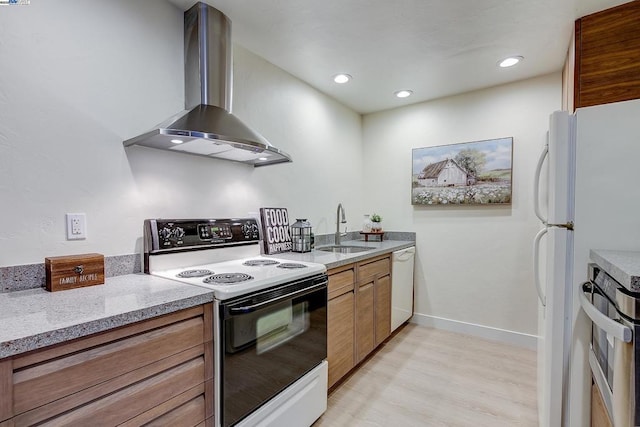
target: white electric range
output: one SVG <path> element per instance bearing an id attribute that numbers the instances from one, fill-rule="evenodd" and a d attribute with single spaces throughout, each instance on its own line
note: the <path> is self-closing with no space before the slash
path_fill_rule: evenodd
<path id="1" fill-rule="evenodd" d="M 260 255 L 260 234 L 256 219 L 145 219 L 143 264 L 145 273 L 179 281 L 187 285 L 205 287 L 214 291 L 214 338 L 215 426 L 309 426 L 326 410 L 327 396 L 326 328 L 327 288 L 326 267 L 321 264 L 291 261 Z"/>

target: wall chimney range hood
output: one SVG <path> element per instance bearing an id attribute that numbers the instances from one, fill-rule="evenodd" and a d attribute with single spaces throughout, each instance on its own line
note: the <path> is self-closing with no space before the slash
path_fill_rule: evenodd
<path id="1" fill-rule="evenodd" d="M 177 152 L 229 160 L 256 166 L 263 166 L 293 161 L 288 154 L 272 146 L 262 135 L 251 129 L 231 113 L 232 83 L 232 65 L 231 22 L 222 12 L 200 1 L 184 13 L 185 91 L 185 110 L 163 122 L 150 131 L 136 137 L 124 141 L 124 146 L 139 145 Z"/>

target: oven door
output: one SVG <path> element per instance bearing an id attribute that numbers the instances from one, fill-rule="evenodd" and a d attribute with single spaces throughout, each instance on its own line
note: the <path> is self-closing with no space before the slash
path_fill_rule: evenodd
<path id="1" fill-rule="evenodd" d="M 220 303 L 219 311 L 221 331 L 220 341 L 221 363 L 221 404 L 220 425 L 226 427 L 237 423 L 322 362 L 327 356 L 327 275 L 317 276 Z"/>
<path id="2" fill-rule="evenodd" d="M 635 385 L 634 375 L 636 371 L 635 363 L 638 359 L 634 357 L 634 342 L 633 338 L 637 328 L 630 320 L 621 315 L 615 302 L 615 296 L 619 291 L 617 286 L 601 286 L 591 281 L 583 284 L 580 296 L 581 306 L 592 322 L 592 339 L 589 354 L 589 362 L 594 380 L 597 385 L 608 413 L 615 426 L 637 426 Z M 602 278 L 597 281 L 602 284 Z"/>

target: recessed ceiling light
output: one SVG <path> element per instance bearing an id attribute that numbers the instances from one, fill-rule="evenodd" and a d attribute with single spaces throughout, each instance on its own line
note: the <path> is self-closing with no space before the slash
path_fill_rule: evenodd
<path id="1" fill-rule="evenodd" d="M 348 74 L 336 74 L 333 79 L 335 83 L 342 84 L 349 82 L 352 78 L 353 77 Z"/>
<path id="2" fill-rule="evenodd" d="M 395 96 L 399 98 L 405 98 L 410 96 L 413 92 L 410 90 L 402 90 L 394 92 Z"/>
<path id="3" fill-rule="evenodd" d="M 257 160 L 264 161 L 268 160 L 269 159 L 265 157 L 261 157 Z"/>
<path id="4" fill-rule="evenodd" d="M 502 60 L 497 64 L 502 68 L 511 67 L 521 62 L 524 58 L 521 56 L 512 56 L 514 57 L 509 57 Z"/>
<path id="5" fill-rule="evenodd" d="M 183 140 L 179 139 L 172 139 L 171 142 L 175 144 L 180 144 L 184 142 Z"/>

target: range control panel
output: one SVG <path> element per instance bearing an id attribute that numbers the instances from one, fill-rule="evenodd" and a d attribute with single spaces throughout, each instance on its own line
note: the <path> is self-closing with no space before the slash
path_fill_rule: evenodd
<path id="1" fill-rule="evenodd" d="M 193 249 L 204 246 L 224 246 L 236 244 L 254 243 L 259 241 L 259 228 L 256 220 L 251 218 L 233 219 L 145 219 L 144 226 L 145 252 L 153 252 L 166 250 Z"/>

